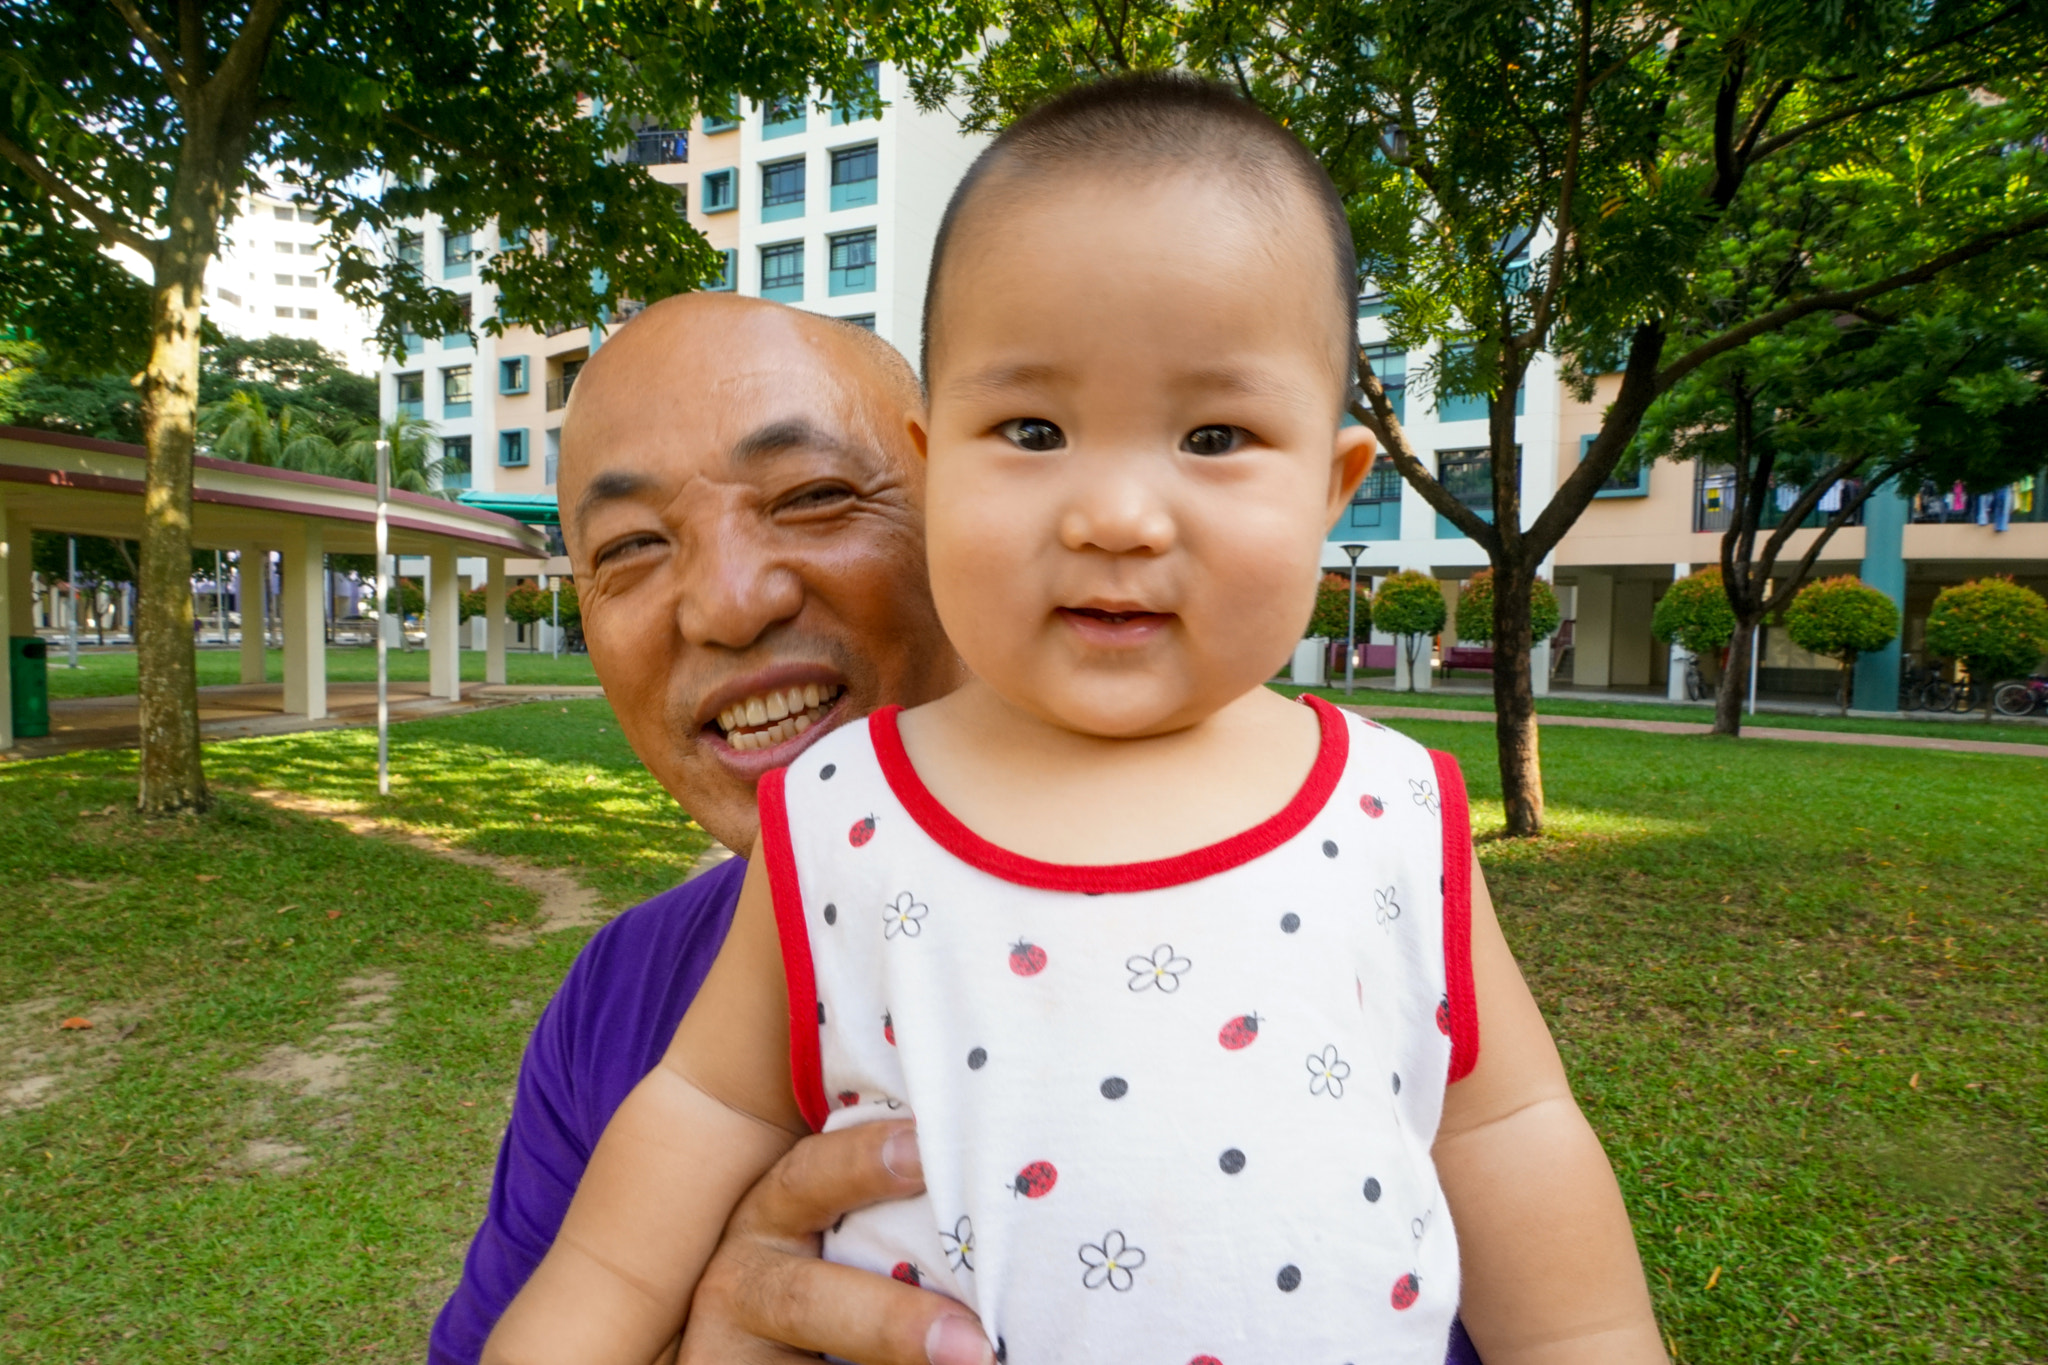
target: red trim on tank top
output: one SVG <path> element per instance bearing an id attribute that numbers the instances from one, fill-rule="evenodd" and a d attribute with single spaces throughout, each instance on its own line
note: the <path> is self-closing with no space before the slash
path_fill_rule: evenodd
<path id="1" fill-rule="evenodd" d="M 897 724 L 898 706 L 876 710 L 869 719 L 870 736 L 882 771 L 895 797 L 934 841 L 965 863 L 1008 882 L 1037 889 L 1085 894 L 1128 893 L 1164 889 L 1219 874 L 1273 851 L 1301 832 L 1327 804 L 1343 772 L 1348 756 L 1349 736 L 1343 714 L 1320 698 L 1304 697 L 1318 715 L 1321 735 L 1318 755 L 1304 783 L 1283 809 L 1258 825 L 1203 848 L 1164 859 L 1121 864 L 1079 865 L 1040 861 L 1007 850 L 975 834 L 936 799 L 917 774 L 903 746 Z"/>
<path id="2" fill-rule="evenodd" d="M 787 813 L 785 785 L 786 767 L 766 772 L 757 784 L 761 846 L 767 871 L 785 975 L 789 1014 L 790 1072 L 793 1092 L 800 1114 L 815 1132 L 823 1129 L 829 1109 L 823 1088 L 820 1037 L 822 1022 L 804 908 Z"/>
<path id="3" fill-rule="evenodd" d="M 1478 1060 L 1480 1042 L 1476 990 L 1472 964 L 1471 875 L 1473 853 L 1467 795 L 1459 765 L 1452 755 L 1431 750 L 1437 778 L 1443 834 L 1443 925 L 1446 986 L 1451 1045 L 1448 1082 L 1456 1082 L 1470 1073 Z"/>

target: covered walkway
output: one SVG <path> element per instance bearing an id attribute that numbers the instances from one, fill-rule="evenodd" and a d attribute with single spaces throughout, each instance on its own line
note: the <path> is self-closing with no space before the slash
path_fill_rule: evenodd
<path id="1" fill-rule="evenodd" d="M 199 456 L 195 461 L 192 542 L 199 549 L 237 552 L 247 564 L 276 551 L 281 554 L 284 679 L 275 713 L 319 722 L 332 712 L 326 664 L 326 555 L 374 553 L 375 489 L 367 484 Z M 4 530 L 5 573 L 0 573 L 0 614 L 12 636 L 33 635 L 30 536 L 35 531 L 137 540 L 141 533 L 145 452 L 138 446 L 0 426 L 0 530 Z M 511 517 L 435 497 L 394 491 L 389 502 L 389 553 L 427 559 L 427 640 L 430 662 L 427 698 L 460 703 L 458 554 L 486 559 L 486 685 L 505 683 L 507 558 L 545 559 L 549 548 L 543 534 Z M 243 631 L 241 673 L 246 686 L 263 687 L 264 633 Z M 8 670 L 0 667 L 0 750 L 13 747 L 12 690 Z M 133 699 L 109 699 L 127 708 L 132 719 Z"/>

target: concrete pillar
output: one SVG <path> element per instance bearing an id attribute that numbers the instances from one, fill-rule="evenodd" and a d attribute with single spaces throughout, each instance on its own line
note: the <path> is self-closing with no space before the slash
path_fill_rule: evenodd
<path id="1" fill-rule="evenodd" d="M 1866 553 L 1859 570 L 1861 579 L 1888 595 L 1901 610 L 1901 635 L 1883 650 L 1859 656 L 1853 675 L 1852 706 L 1858 710 L 1890 712 L 1898 710 L 1907 573 L 1903 555 L 1903 533 L 1909 512 L 1907 500 L 1895 484 L 1872 495 L 1865 504 L 1864 515 Z"/>
<path id="2" fill-rule="evenodd" d="M 1446 619 L 1442 635 L 1445 650 L 1455 647 L 1460 642 L 1457 629 L 1460 585 L 1457 581 L 1442 579 L 1439 583 L 1446 609 Z"/>
<path id="3" fill-rule="evenodd" d="M 1676 702 L 1685 701 L 1685 662 L 1687 651 L 1675 640 L 1669 645 L 1669 667 L 1667 685 L 1667 699 Z M 1673 583 L 1677 582 L 1693 572 L 1690 562 L 1679 562 L 1673 564 Z"/>
<path id="4" fill-rule="evenodd" d="M 1552 644 L 1547 637 L 1533 646 L 1531 653 L 1531 673 L 1533 694 L 1538 697 L 1549 696 L 1550 690 L 1552 659 Z"/>
<path id="5" fill-rule="evenodd" d="M 242 619 L 240 654 L 240 683 L 259 684 L 266 680 L 265 622 L 267 618 L 267 589 L 268 577 L 265 553 L 253 545 L 238 548 L 235 578 L 237 603 Z"/>
<path id="6" fill-rule="evenodd" d="M 504 685 L 506 681 L 506 658 L 507 630 L 506 603 L 508 589 L 504 558 L 493 557 L 488 560 L 488 574 L 486 586 L 486 649 L 485 682 L 491 685 Z"/>
<path id="7" fill-rule="evenodd" d="M 302 521 L 287 529 L 283 559 L 283 581 L 280 603 L 284 643 L 284 711 L 314 719 L 327 716 L 323 595 L 324 558 L 321 527 L 312 521 Z"/>
<path id="8" fill-rule="evenodd" d="M 0 554 L 5 561 L 0 567 L 0 608 L 0 623 L 6 623 L 8 635 L 33 633 L 33 594 L 30 578 L 31 557 L 27 522 L 6 515 L 4 490 L 0 490 Z M 0 667 L 0 750 L 13 748 L 15 741 L 12 725 L 11 651 L 4 667 Z"/>
<path id="9" fill-rule="evenodd" d="M 429 554 L 428 591 L 428 639 L 431 695 L 452 701 L 460 698 L 459 642 L 460 584 L 456 571 L 456 558 L 453 547 L 433 548 Z"/>
<path id="10" fill-rule="evenodd" d="M 1610 573 L 1583 571 L 1578 575 L 1574 645 L 1574 683 L 1580 687 L 1606 687 L 1610 680 L 1614 599 L 1614 576 Z"/>

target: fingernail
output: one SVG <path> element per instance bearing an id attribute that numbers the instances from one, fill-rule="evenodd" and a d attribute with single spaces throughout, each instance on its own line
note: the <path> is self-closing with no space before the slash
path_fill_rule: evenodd
<path id="1" fill-rule="evenodd" d="M 928 1331 L 925 1345 L 929 1365 L 994 1365 L 995 1357 L 976 1319 L 948 1314 L 935 1320 Z"/>
<path id="2" fill-rule="evenodd" d="M 915 1129 L 906 1127 L 898 1130 L 886 1139 L 882 1152 L 883 1163 L 889 1171 L 900 1179 L 915 1181 L 922 1180 L 921 1158 Z"/>

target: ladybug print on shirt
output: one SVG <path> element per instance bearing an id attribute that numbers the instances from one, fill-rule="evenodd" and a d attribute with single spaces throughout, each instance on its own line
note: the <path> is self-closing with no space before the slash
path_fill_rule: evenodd
<path id="1" fill-rule="evenodd" d="M 1227 1021 L 1219 1032 L 1218 1040 L 1226 1050 L 1237 1051 L 1250 1046 L 1258 1037 L 1260 1020 L 1256 1014 L 1244 1014 Z"/>
<path id="2" fill-rule="evenodd" d="M 854 848 L 862 847 L 869 843 L 875 833 L 877 822 L 875 816 L 869 815 L 855 822 L 848 833 L 849 842 Z"/>
<path id="3" fill-rule="evenodd" d="M 1043 971 L 1047 963 L 1047 955 L 1044 949 L 1026 941 L 1020 940 L 1009 947 L 1009 969 L 1016 975 L 1024 977 L 1034 976 Z"/>

